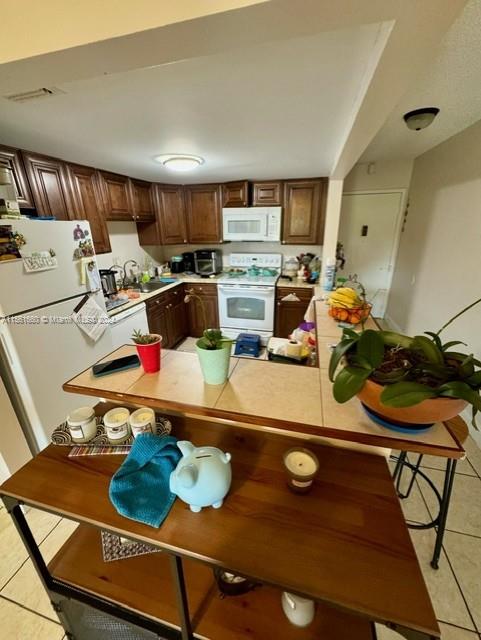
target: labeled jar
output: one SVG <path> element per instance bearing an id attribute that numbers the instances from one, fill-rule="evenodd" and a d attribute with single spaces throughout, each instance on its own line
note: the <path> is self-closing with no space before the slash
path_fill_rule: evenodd
<path id="1" fill-rule="evenodd" d="M 67 417 L 67 423 L 72 440 L 76 443 L 86 443 L 93 439 L 96 435 L 97 431 L 95 412 L 92 407 L 81 407 L 71 412 Z"/>
<path id="2" fill-rule="evenodd" d="M 155 414 L 153 410 L 147 407 L 141 407 L 133 412 L 130 416 L 129 421 L 132 434 L 135 437 L 144 433 L 156 433 L 156 429 Z"/>
<path id="3" fill-rule="evenodd" d="M 117 407 L 110 410 L 104 415 L 104 426 L 109 441 L 113 444 L 121 444 L 128 440 L 130 436 L 130 430 L 129 419 L 130 413 L 128 409 L 124 407 Z"/>

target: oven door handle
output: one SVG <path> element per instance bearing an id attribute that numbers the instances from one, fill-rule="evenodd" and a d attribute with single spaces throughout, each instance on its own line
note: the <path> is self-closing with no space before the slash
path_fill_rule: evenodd
<path id="1" fill-rule="evenodd" d="M 219 284 L 218 287 L 219 289 L 229 291 L 237 291 L 241 292 L 246 291 L 272 291 L 273 294 L 276 287 L 262 286 L 236 285 L 225 285 Z"/>

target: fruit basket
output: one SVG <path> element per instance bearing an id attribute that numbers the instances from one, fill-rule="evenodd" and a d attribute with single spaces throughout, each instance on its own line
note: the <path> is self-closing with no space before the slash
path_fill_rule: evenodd
<path id="1" fill-rule="evenodd" d="M 341 306 L 336 306 L 332 305 L 329 310 L 329 315 L 336 320 L 356 325 L 367 319 L 369 316 L 371 311 L 372 305 L 368 303 L 363 303 L 362 305 L 350 308 Z"/>
<path id="2" fill-rule="evenodd" d="M 344 286 L 337 289 L 330 294 L 328 302 L 330 306 L 329 315 L 336 320 L 354 325 L 360 324 L 368 318 L 373 306 L 365 300 L 365 290 L 361 283 L 357 282 L 357 277 L 353 277 L 348 280 L 354 286 Z"/>

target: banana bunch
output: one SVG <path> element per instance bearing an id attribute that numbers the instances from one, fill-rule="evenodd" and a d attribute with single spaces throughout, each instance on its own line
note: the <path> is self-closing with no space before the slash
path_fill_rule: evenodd
<path id="1" fill-rule="evenodd" d="M 360 298 L 358 294 L 354 289 L 346 287 L 341 287 L 331 293 L 329 297 L 329 304 L 333 307 L 341 307 L 347 309 L 358 308 L 363 306 L 363 302 Z"/>

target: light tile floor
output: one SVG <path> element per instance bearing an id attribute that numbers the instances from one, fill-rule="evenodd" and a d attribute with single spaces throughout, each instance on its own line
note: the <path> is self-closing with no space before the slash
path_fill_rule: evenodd
<path id="1" fill-rule="evenodd" d="M 439 570 L 433 570 L 429 564 L 434 542 L 434 531 L 410 531 L 440 625 L 443 640 L 481 640 L 481 451 L 472 440 L 468 440 L 466 447 L 468 454 L 467 459 L 458 465 L 457 473 Z M 0 637 L 10 640 L 63 640 L 64 633 L 35 572 L 21 541 L 4 507 L 0 506 Z M 26 515 L 45 558 L 48 562 L 77 526 L 72 522 L 31 508 Z M 428 521 L 434 506 L 429 488 L 419 479 L 409 499 L 401 502 L 406 518 L 414 522 Z M 442 475 L 439 459 L 428 457 L 424 460 L 428 475 L 438 484 Z M 378 627 L 378 640 L 399 640 L 400 635 L 383 627 Z"/>

